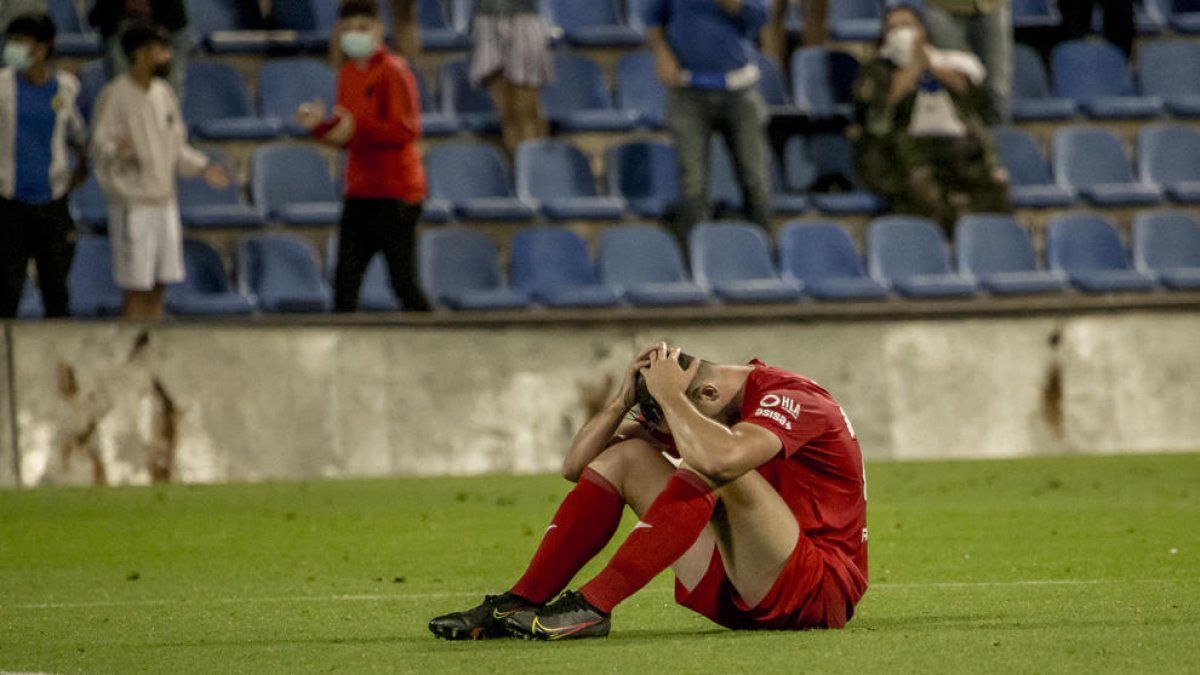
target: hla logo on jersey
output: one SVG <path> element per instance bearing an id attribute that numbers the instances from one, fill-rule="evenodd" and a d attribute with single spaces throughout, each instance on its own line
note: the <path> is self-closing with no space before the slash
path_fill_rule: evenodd
<path id="1" fill-rule="evenodd" d="M 789 414 L 792 419 L 798 419 L 800 411 L 800 404 L 788 397 L 774 394 L 767 394 L 760 400 L 759 407 L 754 411 L 754 416 L 765 417 L 775 422 L 788 431 L 792 429 L 792 422 L 783 414 L 773 408 L 778 408 Z"/>

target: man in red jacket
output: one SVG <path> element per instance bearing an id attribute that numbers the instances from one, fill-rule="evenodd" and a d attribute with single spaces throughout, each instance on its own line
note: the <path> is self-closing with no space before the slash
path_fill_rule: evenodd
<path id="1" fill-rule="evenodd" d="M 339 231 L 337 266 L 335 276 L 335 311 L 355 312 L 363 276 L 372 257 L 381 250 L 387 261 L 392 285 L 404 310 L 427 311 L 429 307 L 418 286 L 414 256 L 416 229 L 427 187 L 418 143 L 421 137 L 419 96 L 415 78 L 406 61 L 385 48 L 377 0 L 343 0 L 339 10 L 338 45 L 346 60 L 339 73 L 337 104 L 328 117 L 321 102 L 306 103 L 298 109 L 297 119 L 318 140 L 348 152 L 345 198 Z"/>

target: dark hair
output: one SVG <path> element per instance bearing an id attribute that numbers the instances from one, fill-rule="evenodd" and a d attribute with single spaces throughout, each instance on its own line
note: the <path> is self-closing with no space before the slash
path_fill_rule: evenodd
<path id="1" fill-rule="evenodd" d="M 120 38 L 121 48 L 128 59 L 132 61 L 135 53 L 140 49 L 148 45 L 157 44 L 165 47 L 170 46 L 170 39 L 168 33 L 162 28 L 155 24 L 149 23 L 139 23 L 130 27 L 123 32 Z"/>
<path id="2" fill-rule="evenodd" d="M 377 0 L 343 0 L 339 8 L 338 15 L 339 19 L 347 19 L 357 17 L 367 17 L 373 19 L 379 19 L 380 13 Z"/>
<path id="3" fill-rule="evenodd" d="M 11 38 L 15 36 L 32 38 L 37 43 L 53 46 L 56 36 L 56 27 L 49 15 L 42 13 L 30 13 L 18 16 L 9 23 L 5 33 L 6 37 Z"/>
<path id="4" fill-rule="evenodd" d="M 635 377 L 635 400 L 641 415 L 647 422 L 655 426 L 660 426 L 665 418 L 660 405 L 649 392 L 643 375 L 639 372 Z M 691 364 L 695 357 L 681 352 L 678 358 L 679 365 L 686 370 Z"/>

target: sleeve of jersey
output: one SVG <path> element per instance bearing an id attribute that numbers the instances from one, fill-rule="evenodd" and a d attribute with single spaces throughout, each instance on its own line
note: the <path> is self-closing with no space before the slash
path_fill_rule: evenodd
<path id="1" fill-rule="evenodd" d="M 739 422 L 757 425 L 775 434 L 782 443 L 784 456 L 788 457 L 826 431 L 827 424 L 824 416 L 816 406 L 804 404 L 810 398 L 805 392 L 797 390 L 775 389 L 763 392 L 750 410 Z"/>

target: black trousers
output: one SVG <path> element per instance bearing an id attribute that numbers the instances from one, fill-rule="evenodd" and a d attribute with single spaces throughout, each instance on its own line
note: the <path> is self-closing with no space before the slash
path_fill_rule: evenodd
<path id="1" fill-rule="evenodd" d="M 410 204 L 397 199 L 373 199 L 347 198 L 344 203 L 338 237 L 338 252 L 335 276 L 335 312 L 352 312 L 358 309 L 358 297 L 366 269 L 375 253 L 382 252 L 386 260 L 392 286 L 405 311 L 428 311 L 430 307 L 419 287 L 415 251 L 417 225 L 422 209 L 421 204 Z"/>
<path id="2" fill-rule="evenodd" d="M 1135 29 L 1133 0 L 1059 0 L 1059 8 L 1063 18 L 1063 25 L 1064 38 L 1070 40 L 1083 38 L 1092 32 L 1092 19 L 1094 6 L 1098 3 L 1102 6 L 1103 20 L 1103 31 L 1105 39 L 1123 51 L 1128 59 L 1131 54 Z"/>
<path id="3" fill-rule="evenodd" d="M 36 262 L 38 280 L 47 317 L 68 317 L 68 302 L 67 279 L 75 251 L 75 228 L 65 197 L 43 205 L 29 204 L 0 197 L 0 318 L 16 317 L 30 257 Z"/>

